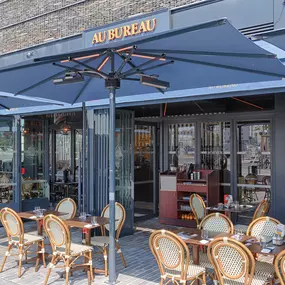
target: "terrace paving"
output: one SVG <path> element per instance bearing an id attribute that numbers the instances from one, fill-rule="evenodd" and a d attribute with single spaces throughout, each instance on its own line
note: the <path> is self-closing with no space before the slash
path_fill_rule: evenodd
<path id="1" fill-rule="evenodd" d="M 127 268 L 124 268 L 119 255 L 117 255 L 117 269 L 119 284 L 126 285 L 154 285 L 159 284 L 160 279 L 160 275 L 157 264 L 149 248 L 148 242 L 150 234 L 153 229 L 160 229 L 164 228 L 171 229 L 176 227 L 160 225 L 157 219 L 154 219 L 138 223 L 134 235 L 122 237 L 119 241 L 127 263 Z M 7 260 L 4 270 L 0 275 L 0 285 L 8 285 L 23 284 L 36 285 L 43 284 L 47 273 L 47 268 L 40 267 L 38 272 L 35 272 L 33 263 L 23 265 L 23 274 L 21 278 L 16 277 L 18 268 L 16 260 L 17 256 L 10 256 Z M 87 275 L 81 271 L 76 271 L 70 278 L 69 284 L 74 285 L 82 285 L 87 284 Z M 65 284 L 65 280 L 61 277 L 62 269 L 53 269 L 48 284 L 55 285 L 60 285 Z M 2 259 L 7 249 L 7 239 L 3 228 L 0 228 L 0 263 L 2 263 Z M 105 285 L 108 279 L 102 274 L 96 274 L 94 285 Z M 82 238 L 81 233 L 78 229 L 72 229 L 72 238 L 73 242 L 80 243 Z M 103 257 L 100 255 L 94 255 L 93 262 L 96 268 L 103 268 Z M 28 221 L 25 225 L 25 232 L 35 232 L 36 228 L 35 223 Z M 213 284 L 210 280 L 207 284 Z M 47 247 L 47 251 L 51 249 Z"/>

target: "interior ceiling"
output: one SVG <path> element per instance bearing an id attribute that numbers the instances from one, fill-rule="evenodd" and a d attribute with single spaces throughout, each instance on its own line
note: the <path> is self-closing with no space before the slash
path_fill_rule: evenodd
<path id="1" fill-rule="evenodd" d="M 222 112 L 226 113 L 239 112 L 259 111 L 266 110 L 274 110 L 274 94 L 269 94 L 265 95 L 261 95 L 225 98 L 206 100 L 193 101 L 174 103 L 168 103 L 166 107 L 164 103 L 163 105 L 166 110 L 165 116 L 169 116 L 187 114 L 219 113 Z M 154 105 L 138 106 L 123 108 L 126 109 L 135 111 L 135 117 L 151 117 L 160 115 L 160 104 L 156 104 Z"/>

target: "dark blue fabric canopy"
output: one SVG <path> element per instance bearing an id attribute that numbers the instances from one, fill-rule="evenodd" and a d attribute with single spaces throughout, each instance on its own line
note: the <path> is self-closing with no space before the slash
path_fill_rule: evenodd
<path id="1" fill-rule="evenodd" d="M 54 102 L 49 102 L 49 100 L 44 100 L 40 98 L 32 98 L 23 96 L 19 96 L 15 97 L 15 96 L 8 94 L 3 93 L 5 92 L 0 92 L 0 109 L 7 109 L 7 110 L 16 108 L 31 107 L 41 106 L 52 105 L 59 105 L 58 103 Z"/>
<path id="2" fill-rule="evenodd" d="M 106 92 L 104 80 L 94 77 L 84 76 L 84 82 L 57 86 L 53 84 L 52 78 L 62 77 L 69 69 L 74 70 L 74 68 L 82 70 L 90 68 L 96 70 L 106 58 L 108 49 L 114 52 L 114 59 L 115 71 L 119 68 L 124 60 L 133 52 L 131 59 L 121 70 L 121 75 L 130 71 L 131 75 L 121 81 L 121 88 L 117 90 L 116 96 L 127 96 L 160 92 L 155 88 L 143 85 L 138 81 L 140 77 L 136 73 L 142 74 L 145 69 L 159 65 L 163 66 L 144 71 L 146 74 L 159 76 L 158 79 L 170 82 L 170 91 L 216 86 L 220 86 L 243 83 L 279 80 L 285 77 L 285 68 L 274 55 L 264 50 L 245 37 L 225 19 L 222 19 L 200 25 L 174 30 L 154 35 L 146 36 L 137 40 L 133 39 L 117 42 L 79 51 L 74 53 L 57 55 L 26 61 L 21 64 L 0 70 L 0 91 L 36 97 L 41 97 L 68 103 L 89 101 L 108 97 L 108 92 Z M 112 69 L 109 59 L 99 71 L 108 75 Z M 70 57 L 74 58 L 76 62 L 62 62 Z M 144 66 L 136 71 L 133 66 Z M 99 56 L 87 58 L 95 54 L 102 54 Z M 62 66 L 53 65 L 54 61 Z M 155 56 L 156 60 L 150 60 Z M 130 47 L 122 51 L 125 47 Z"/>

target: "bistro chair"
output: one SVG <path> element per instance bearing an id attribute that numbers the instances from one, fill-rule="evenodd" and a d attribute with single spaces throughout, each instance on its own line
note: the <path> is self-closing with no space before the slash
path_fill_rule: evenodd
<path id="1" fill-rule="evenodd" d="M 180 283 L 184 285 L 188 282 L 188 284 L 193 284 L 196 280 L 200 280 L 202 284 L 206 284 L 206 275 L 205 270 L 202 266 L 190 264 L 190 255 L 189 250 L 185 242 L 181 239 L 175 234 L 171 232 L 164 230 L 157 230 L 151 234 L 149 241 L 149 245 L 152 252 L 156 260 L 160 270 L 161 278 L 160 285 L 174 284 L 179 285 Z"/>
<path id="2" fill-rule="evenodd" d="M 190 197 L 190 205 L 191 209 L 194 214 L 197 225 L 198 228 L 200 224 L 200 223 L 206 215 L 206 207 L 204 202 L 201 196 L 197 194 L 192 194 Z"/>
<path id="3" fill-rule="evenodd" d="M 285 250 L 282 250 L 277 256 L 274 261 L 274 268 L 277 276 L 281 285 L 285 285 Z"/>
<path id="4" fill-rule="evenodd" d="M 208 215 L 201 221 L 200 225 L 200 229 L 202 230 L 206 230 L 210 232 L 221 233 L 228 233 L 232 234 L 234 231 L 234 227 L 231 221 L 226 215 L 219 213 L 213 213 Z M 216 278 L 215 274 L 211 274 L 210 271 L 214 269 L 211 263 L 208 258 L 207 254 L 203 252 L 199 252 L 200 264 L 205 267 L 208 271 L 209 274 L 214 281 L 215 283 L 216 279 Z"/>
<path id="5" fill-rule="evenodd" d="M 50 275 L 53 268 L 64 268 L 66 273 L 66 285 L 68 284 L 69 280 L 69 276 L 70 272 L 75 269 L 84 267 L 87 271 L 88 275 L 88 284 L 91 283 L 90 279 L 94 281 L 92 261 L 92 254 L 93 248 L 90 246 L 80 244 L 76 244 L 71 242 L 71 238 L 70 231 L 64 221 L 63 221 L 58 217 L 51 214 L 44 217 L 43 225 L 44 229 L 48 236 L 52 249 L 52 259 L 50 263 L 44 285 L 46 285 L 48 281 Z M 59 261 L 63 261 L 63 266 L 56 266 Z M 77 260 L 84 257 L 84 261 L 80 264 Z"/>
<path id="6" fill-rule="evenodd" d="M 104 266 L 105 276 L 108 276 L 108 254 L 109 238 L 106 234 L 106 231 L 110 232 L 109 231 L 109 224 L 105 225 L 101 227 L 101 232 L 102 236 L 96 236 L 91 239 L 91 244 L 97 248 L 98 250 L 99 248 L 99 253 L 103 254 L 104 260 L 105 265 Z M 115 207 L 115 216 L 116 220 L 115 224 L 116 236 L 115 235 L 116 247 L 117 253 L 119 253 L 121 257 L 123 265 L 126 269 L 126 263 L 121 249 L 119 244 L 119 240 L 120 234 L 124 224 L 126 217 L 126 213 L 125 209 L 120 203 L 116 202 Z M 103 210 L 101 214 L 101 217 L 109 218 L 109 205 L 107 205 Z"/>
<path id="7" fill-rule="evenodd" d="M 64 198 L 66 199 L 62 199 L 57 205 L 55 209 L 56 211 L 64 213 L 68 213 L 69 214 L 59 217 L 63 220 L 71 219 L 75 217 L 77 210 L 77 206 L 74 200 L 70 198 Z"/>
<path id="8" fill-rule="evenodd" d="M 224 237 L 214 239 L 209 245 L 208 250 L 208 257 L 213 266 L 220 285 L 252 285 L 260 285 L 267 284 L 267 279 L 260 276 L 255 276 L 255 260 L 252 254 L 247 247 L 240 242 L 230 238 Z"/>
<path id="9" fill-rule="evenodd" d="M 225 215 L 220 213 L 213 213 L 208 215 L 201 221 L 200 225 L 200 229 L 202 230 L 206 230 L 210 232 L 221 233 L 232 233 L 234 232 L 234 228 L 233 224 L 229 218 Z"/>
<path id="10" fill-rule="evenodd" d="M 35 270 L 38 271 L 39 261 L 40 263 L 40 257 L 42 257 L 44 267 L 46 267 L 45 256 L 44 243 L 44 239 L 42 236 L 29 234 L 24 233 L 24 227 L 23 222 L 16 212 L 9 208 L 3 208 L 0 213 L 1 215 L 1 222 L 5 229 L 8 239 L 8 248 L 5 254 L 0 270 L 2 272 L 8 256 L 14 255 L 19 257 L 18 277 L 21 277 L 22 261 L 24 256 L 26 256 L 29 254 L 37 254 L 36 262 L 36 266 Z M 30 251 L 30 246 L 37 245 L 38 252 L 34 252 Z M 18 249 L 16 254 L 11 254 L 11 250 L 14 248 Z"/>
<path id="11" fill-rule="evenodd" d="M 257 238 L 257 240 L 262 236 L 268 237 L 268 241 L 271 240 L 276 231 L 277 227 L 277 225 L 281 223 L 277 220 L 273 218 L 269 217 L 261 217 L 256 219 L 250 224 L 248 228 L 247 233 L 248 236 L 252 236 Z M 265 276 L 270 279 L 274 279 L 274 268 L 273 264 L 266 262 L 257 261 L 256 264 L 256 271 L 258 275 L 262 275 Z"/>
<path id="12" fill-rule="evenodd" d="M 258 218 L 266 216 L 269 211 L 270 207 L 270 204 L 268 200 L 264 199 L 265 200 L 262 200 L 258 206 L 255 211 L 251 222 Z M 239 231 L 245 234 L 247 232 L 248 226 L 246 225 L 237 224 L 236 226 L 235 224 L 235 230 Z"/>

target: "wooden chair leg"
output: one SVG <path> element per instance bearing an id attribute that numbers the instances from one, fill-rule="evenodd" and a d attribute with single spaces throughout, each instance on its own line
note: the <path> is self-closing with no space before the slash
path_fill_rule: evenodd
<path id="1" fill-rule="evenodd" d="M 52 267 L 55 265 L 56 261 L 56 257 L 54 256 L 52 256 L 52 259 L 50 263 L 46 278 L 44 284 L 45 285 L 47 285 L 48 280 L 52 270 Z"/>
<path id="2" fill-rule="evenodd" d="M 120 255 L 122 260 L 122 262 L 125 268 L 127 267 L 126 262 L 124 258 L 124 256 L 120 247 L 119 243 L 116 243 L 116 247 L 117 251 Z"/>
<path id="3" fill-rule="evenodd" d="M 207 284 L 206 278 L 206 274 L 205 272 L 202 276 L 202 284 L 205 285 Z"/>
<path id="4" fill-rule="evenodd" d="M 90 270 L 90 276 L 93 283 L 94 281 L 93 266 L 92 261 L 92 253 L 90 250 L 89 254 L 89 258 Z"/>
<path id="5" fill-rule="evenodd" d="M 164 280 L 161 278 L 160 285 L 163 285 Z"/>
<path id="6" fill-rule="evenodd" d="M 108 274 L 108 254 L 107 247 L 104 247 L 103 251 L 104 261 L 105 275 L 107 278 Z"/>
<path id="7" fill-rule="evenodd" d="M 68 285 L 69 281 L 69 274 L 70 269 L 69 265 L 70 267 L 70 263 L 69 259 L 67 259 L 65 264 L 66 266 L 66 285 Z"/>
<path id="8" fill-rule="evenodd" d="M 23 246 L 19 246 L 19 259 L 18 274 L 19 279 L 21 276 L 22 263 L 23 255 Z"/>
<path id="9" fill-rule="evenodd" d="M 9 245 L 6 253 L 3 260 L 0 270 L 0 272 L 2 272 L 8 256 L 9 255 L 12 248 L 12 245 Z"/>
<path id="10" fill-rule="evenodd" d="M 45 253 L 45 248 L 44 239 L 41 243 L 41 249 L 43 262 L 44 268 L 46 268 L 46 264 Z"/>

